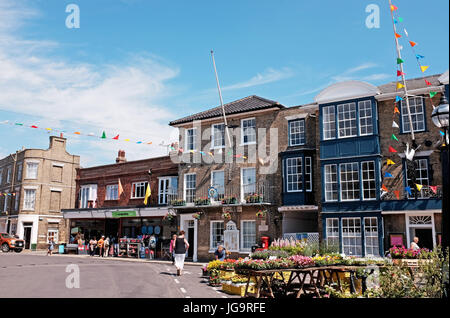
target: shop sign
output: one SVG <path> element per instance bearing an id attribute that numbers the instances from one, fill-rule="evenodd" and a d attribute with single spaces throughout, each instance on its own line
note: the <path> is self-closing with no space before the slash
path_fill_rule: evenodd
<path id="1" fill-rule="evenodd" d="M 113 211 L 112 213 L 112 217 L 114 218 L 127 217 L 135 217 L 136 215 L 136 211 Z"/>

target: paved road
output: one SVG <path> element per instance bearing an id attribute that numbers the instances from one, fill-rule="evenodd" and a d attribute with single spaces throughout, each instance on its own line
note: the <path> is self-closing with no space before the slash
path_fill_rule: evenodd
<path id="1" fill-rule="evenodd" d="M 25 253 L 18 254 L 14 253 L 0 253 L 0 284 L 7 293 L 3 293 L 2 297 L 50 297 L 54 298 L 77 297 L 109 297 L 132 298 L 140 297 L 163 298 L 229 298 L 240 297 L 223 293 L 219 289 L 208 286 L 205 278 L 201 277 L 201 266 L 185 265 L 184 275 L 178 277 L 174 266 L 169 263 L 136 262 L 114 259 L 106 259 L 86 257 L 56 255 L 50 256 Z M 71 264 L 75 264 L 79 267 L 80 279 L 80 288 L 66 288 L 66 278 L 74 272 L 66 272 L 66 267 Z"/>

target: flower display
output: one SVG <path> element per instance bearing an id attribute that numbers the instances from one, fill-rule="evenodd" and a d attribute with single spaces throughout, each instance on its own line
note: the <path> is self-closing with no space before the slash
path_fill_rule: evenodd
<path id="1" fill-rule="evenodd" d="M 262 218 L 266 216 L 267 212 L 267 210 L 261 210 L 257 211 L 256 215 L 258 218 Z"/>
<path id="2" fill-rule="evenodd" d="M 330 255 L 316 256 L 315 256 L 312 258 L 316 265 L 319 266 L 324 266 L 342 264 L 343 262 L 343 258 L 341 255 L 337 254 L 328 254 Z"/>
<path id="3" fill-rule="evenodd" d="M 236 204 L 237 202 L 237 198 L 235 197 L 224 197 L 221 202 L 223 204 Z"/>
<path id="4" fill-rule="evenodd" d="M 223 218 L 227 220 L 231 219 L 231 214 L 228 212 L 224 212 L 222 215 Z"/>
<path id="5" fill-rule="evenodd" d="M 410 259 L 427 258 L 430 251 L 428 249 L 424 248 L 416 250 L 410 249 L 408 249 L 403 246 L 399 247 L 400 246 L 395 246 L 389 249 L 389 254 L 392 259 Z"/>
<path id="6" fill-rule="evenodd" d="M 202 215 L 203 215 L 203 212 L 201 211 L 198 212 L 193 214 L 192 217 L 198 220 L 200 220 Z"/>
<path id="7" fill-rule="evenodd" d="M 172 221 L 175 217 L 176 216 L 174 212 L 173 211 L 169 211 L 164 217 L 163 219 L 167 219 L 168 221 Z"/>
<path id="8" fill-rule="evenodd" d="M 288 252 L 280 250 L 262 250 L 260 251 L 256 251 L 252 253 L 250 257 L 253 259 L 262 259 L 264 260 L 274 256 L 277 258 L 288 258 L 290 254 Z"/>
<path id="9" fill-rule="evenodd" d="M 186 205 L 186 201 L 185 200 L 181 200 L 175 199 L 177 200 L 172 200 L 170 203 L 170 205 L 175 206 L 184 206 Z"/>
<path id="10" fill-rule="evenodd" d="M 224 262 L 223 260 L 219 266 L 219 269 L 222 270 L 233 270 L 235 266 L 236 260 L 232 259 L 225 259 Z"/>
<path id="11" fill-rule="evenodd" d="M 222 261 L 218 260 L 214 260 L 214 261 L 209 262 L 207 266 L 207 270 L 210 271 L 214 269 L 215 270 L 219 269 L 221 264 L 222 264 Z"/>
<path id="12" fill-rule="evenodd" d="M 195 205 L 210 205 L 210 203 L 211 203 L 209 198 L 207 197 L 203 197 L 201 198 L 196 198 L 194 201 Z"/>
<path id="13" fill-rule="evenodd" d="M 316 265 L 315 264 L 314 260 L 310 257 L 299 255 L 296 255 L 289 257 L 289 260 L 293 262 L 297 268 L 301 268 L 308 267 Z"/>
<path id="14" fill-rule="evenodd" d="M 258 194 L 250 194 L 252 195 L 247 195 L 245 198 L 246 203 L 261 203 L 263 200 L 262 196 Z"/>
<path id="15" fill-rule="evenodd" d="M 251 259 L 247 260 L 243 259 L 238 260 L 235 264 L 235 269 L 240 270 L 249 270 L 247 269 L 256 270 L 282 269 L 293 268 L 295 267 L 295 263 L 289 259 L 285 259 L 279 258 L 280 259 L 269 260 L 265 260 L 257 259 L 259 260 Z"/>

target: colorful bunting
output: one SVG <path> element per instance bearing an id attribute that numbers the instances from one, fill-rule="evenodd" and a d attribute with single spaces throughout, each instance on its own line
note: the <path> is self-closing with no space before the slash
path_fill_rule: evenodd
<path id="1" fill-rule="evenodd" d="M 398 201 L 400 198 L 400 191 L 398 190 L 394 190 L 394 193 Z"/>
<path id="2" fill-rule="evenodd" d="M 409 193 L 410 197 L 412 194 L 411 189 L 408 185 L 406 188 L 405 186 L 405 190 Z"/>
<path id="3" fill-rule="evenodd" d="M 102 136 L 101 138 L 104 139 L 106 139 L 106 135 L 105 131 L 103 131 Z"/>
<path id="4" fill-rule="evenodd" d="M 399 96 L 396 96 L 396 100 L 395 101 L 396 103 L 400 101 L 404 101 L 402 100 L 404 99 Z"/>
<path id="5" fill-rule="evenodd" d="M 398 21 L 401 22 L 403 22 L 403 18 L 402 17 L 398 17 Z"/>
<path id="6" fill-rule="evenodd" d="M 398 138 L 393 134 L 392 133 L 391 139 L 394 140 L 398 141 Z"/>
<path id="7" fill-rule="evenodd" d="M 406 74 L 405 73 L 399 70 L 397 70 L 397 76 L 401 76 Z"/>
<path id="8" fill-rule="evenodd" d="M 395 162 L 390 159 L 387 160 L 387 165 L 395 165 Z"/>
<path id="9" fill-rule="evenodd" d="M 390 7 L 391 11 L 394 11 L 398 9 L 398 7 L 394 5 L 391 4 Z"/>
<path id="10" fill-rule="evenodd" d="M 398 124 L 394 121 L 393 122 L 392 127 L 395 128 L 399 128 Z"/>
<path id="11" fill-rule="evenodd" d="M 116 136 L 111 139 L 118 140 L 119 139 L 119 135 Z"/>
<path id="12" fill-rule="evenodd" d="M 431 86 L 432 84 L 432 83 L 425 79 L 425 81 L 426 85 Z"/>
<path id="13" fill-rule="evenodd" d="M 382 188 L 383 190 L 387 192 L 388 192 L 388 189 L 387 188 L 383 183 Z"/>
<path id="14" fill-rule="evenodd" d="M 403 84 L 399 83 L 397 83 L 397 90 L 405 87 Z"/>
<path id="15" fill-rule="evenodd" d="M 74 132 L 74 134 L 81 135 L 81 133 L 79 132 Z"/>
<path id="16" fill-rule="evenodd" d="M 423 186 L 424 185 L 419 184 L 415 184 L 418 190 L 418 191 L 422 191 L 421 190 Z"/>
<path id="17" fill-rule="evenodd" d="M 384 177 L 387 178 L 393 178 L 393 175 L 391 173 L 387 172 L 386 172 Z"/>
<path id="18" fill-rule="evenodd" d="M 437 93 L 438 92 L 429 92 L 430 98 L 433 98 Z"/>
<path id="19" fill-rule="evenodd" d="M 442 131 L 440 131 L 440 134 L 443 136 L 445 136 L 445 133 Z"/>
<path id="20" fill-rule="evenodd" d="M 37 126 L 33 125 L 32 124 L 31 128 L 39 128 Z"/>
<path id="21" fill-rule="evenodd" d="M 433 192 L 435 195 L 437 192 L 437 186 L 429 186 L 429 187 Z"/>
<path id="22" fill-rule="evenodd" d="M 405 62 L 400 58 L 397 58 L 397 64 L 400 64 Z"/>
<path id="23" fill-rule="evenodd" d="M 430 66 L 420 66 L 422 72 L 425 72 L 429 67 Z"/>
<path id="24" fill-rule="evenodd" d="M 395 37 L 397 38 L 401 38 L 401 35 L 397 33 L 395 33 Z"/>
<path id="25" fill-rule="evenodd" d="M 409 41 L 410 44 L 413 48 L 416 44 L 417 46 L 417 43 L 412 41 Z"/>
<path id="26" fill-rule="evenodd" d="M 391 146 L 389 146 L 389 152 L 396 153 L 397 153 L 397 150 L 395 149 Z"/>
<path id="27" fill-rule="evenodd" d="M 398 108 L 396 106 L 394 109 L 394 115 L 396 113 L 400 114 L 400 112 Z"/>
<path id="28" fill-rule="evenodd" d="M 416 55 L 417 60 L 418 59 L 422 59 L 426 57 L 425 56 L 417 54 Z"/>

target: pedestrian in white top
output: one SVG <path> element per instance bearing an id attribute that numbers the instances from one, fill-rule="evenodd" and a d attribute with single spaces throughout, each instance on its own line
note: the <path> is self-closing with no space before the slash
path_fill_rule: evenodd
<path id="1" fill-rule="evenodd" d="M 418 237 L 414 237 L 413 242 L 411 242 L 410 248 L 414 250 L 420 250 L 420 247 L 418 245 L 419 238 Z"/>

